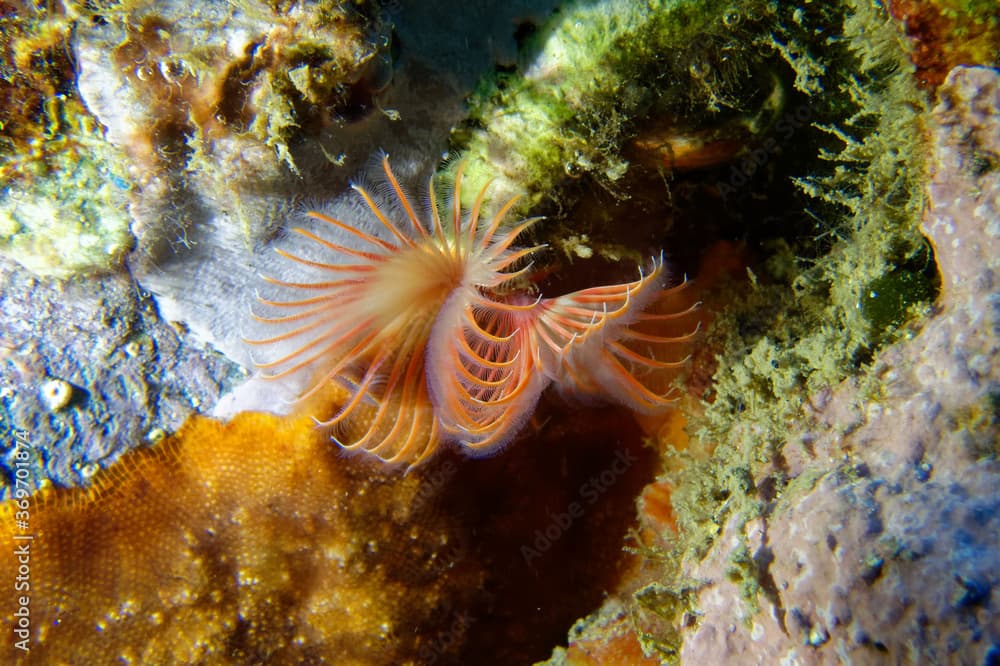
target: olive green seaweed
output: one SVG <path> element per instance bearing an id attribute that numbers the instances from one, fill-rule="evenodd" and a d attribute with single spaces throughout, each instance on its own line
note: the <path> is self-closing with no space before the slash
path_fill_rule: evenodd
<path id="1" fill-rule="evenodd" d="M 704 416 L 691 425 L 703 447 L 715 444 L 712 453 L 671 474 L 680 534 L 676 544 L 681 560 L 696 561 L 705 554 L 727 520 L 741 525 L 773 508 L 753 481 L 767 467 L 777 498 L 798 496 L 780 472 L 781 446 L 790 432 L 808 425 L 808 396 L 853 374 L 865 375 L 878 345 L 891 340 L 901 325 L 937 295 L 938 281 L 929 247 L 917 229 L 923 208 L 924 136 L 921 120 L 927 104 L 916 86 L 899 28 L 870 0 L 847 0 L 832 15 L 830 8 L 782 12 L 780 28 L 774 30 L 774 47 L 795 71 L 796 85 L 819 109 L 813 116 L 833 119 L 814 126 L 834 142 L 819 145 L 817 168 L 793 179 L 808 197 L 810 213 L 820 220 L 813 248 L 801 239 L 778 239 L 770 242 L 771 255 L 738 306 L 731 307 L 716 320 L 705 338 L 722 351 Z M 737 549 L 730 568 L 752 612 L 766 588 L 765 568 L 745 549 Z M 810 41 L 810 25 L 842 25 L 839 47 L 821 49 Z M 796 480 L 795 487 L 815 483 L 812 477 Z M 861 381 L 877 394 L 875 379 Z"/>
<path id="2" fill-rule="evenodd" d="M 628 3 L 604 1 L 567 3 L 535 34 L 525 49 L 528 68 L 522 73 L 500 72 L 484 81 L 472 98 L 470 120 L 453 138 L 465 168 L 466 193 L 476 193 L 488 179 L 493 179 L 495 197 L 502 198 L 527 190 L 522 209 L 528 209 L 550 197 L 565 180 L 591 175 L 610 187 L 625 174 L 629 164 L 619 153 L 636 120 L 652 113 L 685 115 L 697 109 L 699 124 L 711 124 L 726 113 L 742 110 L 746 75 L 761 64 L 757 46 L 767 33 L 760 28 L 775 15 L 774 2 L 747 0 L 722 5 L 704 0 L 655 0 Z"/>

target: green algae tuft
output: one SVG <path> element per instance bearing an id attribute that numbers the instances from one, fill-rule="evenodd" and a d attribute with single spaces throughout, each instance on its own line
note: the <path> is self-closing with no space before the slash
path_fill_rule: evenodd
<path id="1" fill-rule="evenodd" d="M 814 225 L 761 243 L 770 253 L 738 301 L 717 318 L 705 338 L 721 352 L 704 417 L 691 424 L 701 441 L 715 443 L 713 456 L 673 473 L 675 506 L 681 531 L 678 547 L 684 558 L 699 559 L 727 515 L 742 525 L 771 506 L 757 501 L 761 488 L 734 502 L 739 485 L 733 482 L 731 471 L 748 469 L 754 479 L 764 473 L 773 484 L 772 497 L 796 497 L 781 471 L 782 451 L 774 449 L 809 412 L 808 397 L 853 375 L 865 373 L 880 345 L 938 295 L 939 281 L 935 264 L 918 227 L 924 204 L 925 142 L 922 119 L 928 104 L 917 86 L 906 45 L 897 27 L 878 6 L 865 0 L 851 0 L 832 8 L 801 7 L 780 15 L 773 45 L 794 73 L 794 87 L 811 110 L 810 140 L 815 157 L 787 175 L 804 197 L 797 200 Z M 751 610 L 765 589 L 754 561 L 733 562 L 731 568 Z M 821 26 L 836 26 L 842 37 L 837 46 L 823 48 L 809 37 Z M 813 484 L 814 478 L 797 479 L 796 486 Z M 712 498 L 728 497 L 722 506 Z"/>
<path id="2" fill-rule="evenodd" d="M 610 188 L 626 174 L 630 163 L 619 151 L 641 118 L 673 116 L 690 126 L 718 125 L 731 117 L 747 113 L 751 116 L 771 92 L 772 80 L 758 47 L 766 32 L 762 27 L 773 14 L 772 3 L 747 0 L 722 7 L 703 0 L 656 0 L 640 3 L 570 3 L 560 9 L 533 35 L 525 47 L 524 60 L 532 64 L 520 72 L 501 71 L 483 81 L 472 97 L 470 119 L 454 132 L 452 144 L 467 164 L 465 176 L 472 184 L 466 191 L 475 192 L 491 177 L 501 197 L 527 189 L 524 209 L 543 203 L 552 206 L 555 188 L 588 175 Z"/>

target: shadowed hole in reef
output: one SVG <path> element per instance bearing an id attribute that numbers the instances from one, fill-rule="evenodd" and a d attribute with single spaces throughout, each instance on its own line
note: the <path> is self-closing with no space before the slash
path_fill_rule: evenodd
<path id="1" fill-rule="evenodd" d="M 485 459 L 466 459 L 451 453 L 437 457 L 422 473 L 431 485 L 439 478 L 440 490 L 428 500 L 427 521 L 457 523 L 453 542 L 432 555 L 434 562 L 428 565 L 428 553 L 400 552 L 391 566 L 402 576 L 455 575 L 463 568 L 476 567 L 484 572 L 481 588 L 463 596 L 471 601 L 448 605 L 439 612 L 438 624 L 421 642 L 419 663 L 450 664 L 502 664 L 531 663 L 549 657 L 554 645 L 563 644 L 573 622 L 598 608 L 607 590 L 612 589 L 636 559 L 623 550 L 628 529 L 636 523 L 635 499 L 656 474 L 655 454 L 643 445 L 643 434 L 628 411 L 620 408 L 567 405 L 557 396 L 547 396 L 521 438 L 500 455 Z"/>

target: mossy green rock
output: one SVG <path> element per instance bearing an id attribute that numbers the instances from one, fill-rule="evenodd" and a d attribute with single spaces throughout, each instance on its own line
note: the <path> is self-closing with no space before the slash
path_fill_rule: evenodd
<path id="1" fill-rule="evenodd" d="M 118 266 L 132 243 L 126 199 L 129 187 L 123 178 L 115 173 L 112 166 L 98 157 L 102 151 L 109 151 L 108 146 L 99 146 L 96 153 L 89 155 L 69 155 L 65 157 L 80 157 L 73 165 L 67 164 L 61 170 L 17 184 L 8 186 L 0 203 L 0 250 L 38 275 L 64 278 L 80 273 L 106 271 Z"/>
<path id="2" fill-rule="evenodd" d="M 652 115 L 683 115 L 695 108 L 704 116 L 686 121 L 710 124 L 747 105 L 748 73 L 759 74 L 763 61 L 758 46 L 768 33 L 760 27 L 774 14 L 773 3 L 745 0 L 722 6 L 703 0 L 655 0 L 625 3 L 608 1 L 568 3 L 534 34 L 524 49 L 532 64 L 522 74 L 500 73 L 483 83 L 473 97 L 470 122 L 453 138 L 467 162 L 463 192 L 474 193 L 491 178 L 498 198 L 526 190 L 525 209 L 545 199 L 561 182 L 589 174 L 609 184 L 624 176 L 629 165 L 618 150 L 637 120 Z M 772 85 L 765 77 L 756 90 Z"/>

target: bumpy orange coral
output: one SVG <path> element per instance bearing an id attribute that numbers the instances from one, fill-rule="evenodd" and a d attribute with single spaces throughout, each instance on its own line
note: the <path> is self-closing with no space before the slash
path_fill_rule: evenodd
<path id="1" fill-rule="evenodd" d="M 165 664 L 334 663 L 343 664 L 414 663 L 401 655 L 417 654 L 438 625 L 441 604 L 464 603 L 480 584 L 482 574 L 472 567 L 431 576 L 434 550 L 444 554 L 455 548 L 455 524 L 433 514 L 426 496 L 426 478 L 385 476 L 363 464 L 344 465 L 341 454 L 314 430 L 310 418 L 246 414 L 225 425 L 200 417 L 190 421 L 178 435 L 147 450 L 134 451 L 97 476 L 90 489 L 48 489 L 27 500 L 27 518 L 15 502 L 0 503 L 0 536 L 7 549 L 22 546 L 23 557 L 0 557 L 0 577 L 9 590 L 19 574 L 24 587 L 1 596 L 0 622 L 6 641 L 0 661 L 39 664 Z M 383 549 L 406 532 L 405 558 Z M 22 645 L 12 648 L 15 627 L 25 629 Z M 18 596 L 25 597 L 26 617 L 18 617 Z"/>
<path id="2" fill-rule="evenodd" d="M 587 289 L 551 299 L 532 298 L 522 279 L 532 268 L 526 261 L 543 246 L 520 248 L 513 244 L 538 218 L 505 225 L 505 218 L 518 199 L 507 201 L 490 216 L 483 216 L 489 184 L 480 189 L 470 210 L 461 208 L 463 169 L 459 167 L 443 220 L 433 181 L 428 189 L 429 213 L 421 219 L 384 158 L 382 164 L 388 197 L 354 184 L 375 219 L 370 230 L 313 212 L 337 241 L 303 228 L 293 230 L 322 249 L 319 258 L 280 250 L 285 257 L 322 274 L 315 282 L 268 281 L 304 295 L 292 300 L 260 299 L 270 314 L 255 316 L 259 321 L 282 327 L 282 333 L 248 343 L 272 348 L 292 347 L 259 364 L 274 379 L 310 370 L 319 373 L 306 397 L 333 381 L 349 387 L 352 396 L 337 415 L 323 423 L 342 447 L 366 451 L 386 461 L 417 464 L 435 451 L 440 441 L 453 441 L 472 454 L 489 453 L 513 439 L 531 413 L 542 391 L 552 382 L 575 393 L 602 396 L 643 411 L 659 410 L 673 399 L 660 371 L 678 367 L 676 346 L 691 339 L 692 333 L 665 336 L 648 327 L 660 321 L 685 317 L 691 310 L 650 314 L 643 312 L 664 293 L 665 272 L 662 258 L 632 283 Z M 357 438 L 346 437 L 343 427 L 364 424 Z"/>
<path id="3" fill-rule="evenodd" d="M 357 666 L 532 663 L 545 657 L 576 617 L 598 605 L 629 561 L 621 546 L 634 515 L 634 497 L 653 474 L 653 454 L 625 409 L 603 408 L 579 413 L 553 412 L 550 405 L 533 441 L 490 460 L 468 460 L 447 452 L 408 474 L 387 469 L 375 459 L 344 455 L 305 417 L 243 413 L 227 424 L 195 416 L 175 435 L 150 448 L 133 451 L 95 476 L 89 489 L 49 489 L 0 504 L 0 539 L 8 550 L 0 559 L 0 631 L 8 640 L 0 650 L 0 663 L 46 664 L 332 664 Z M 330 386 L 311 406 L 322 416 L 347 396 Z"/>

